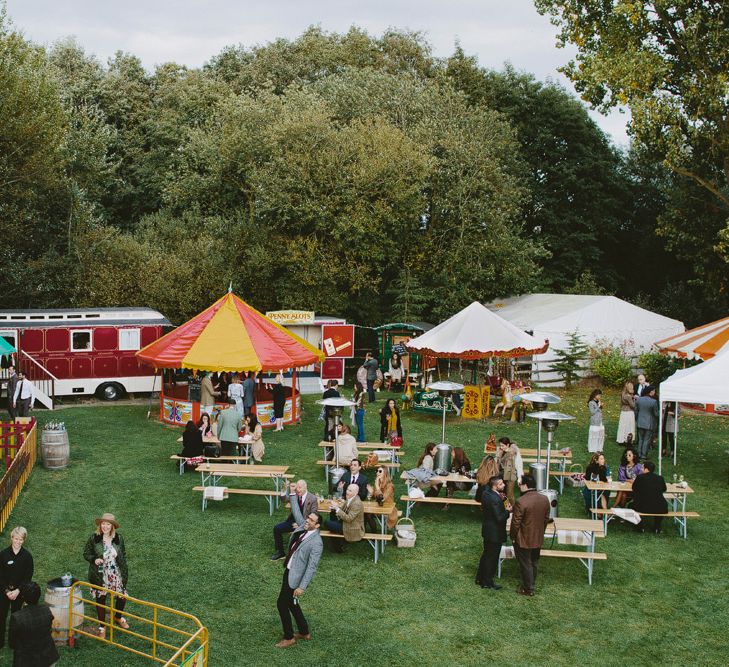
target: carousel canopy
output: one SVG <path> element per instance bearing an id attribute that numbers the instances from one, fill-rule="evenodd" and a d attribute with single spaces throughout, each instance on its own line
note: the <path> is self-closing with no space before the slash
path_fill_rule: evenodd
<path id="1" fill-rule="evenodd" d="M 204 311 L 179 327 L 137 352 L 139 358 L 157 368 L 182 368 L 211 371 L 269 371 L 306 366 L 324 359 L 324 353 L 304 340 L 277 324 L 233 294 L 228 293 Z"/>
<path id="2" fill-rule="evenodd" d="M 654 344 L 662 354 L 681 358 L 709 360 L 723 350 L 729 350 L 729 317 L 727 317 L 687 331 L 683 333 L 658 341 Z"/>
<path id="3" fill-rule="evenodd" d="M 436 357 L 467 359 L 477 359 L 493 357 L 515 357 L 543 353 L 548 347 L 548 341 L 544 340 L 540 341 L 489 310 L 478 302 L 474 302 L 463 310 L 419 337 L 408 342 L 406 346 L 409 351 Z"/>

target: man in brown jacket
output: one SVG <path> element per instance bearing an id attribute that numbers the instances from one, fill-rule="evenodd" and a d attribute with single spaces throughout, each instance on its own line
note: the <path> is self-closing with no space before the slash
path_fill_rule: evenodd
<path id="1" fill-rule="evenodd" d="M 546 496 L 537 492 L 534 478 L 529 475 L 524 475 L 520 484 L 521 495 L 514 507 L 511 521 L 510 534 L 521 573 L 522 585 L 517 589 L 517 593 L 527 596 L 533 596 L 540 554 L 540 550 L 544 540 L 544 534 L 546 526 L 549 522 L 550 504 Z"/>
<path id="2" fill-rule="evenodd" d="M 326 522 L 326 528 L 332 532 L 343 533 L 346 542 L 356 542 L 362 540 L 365 534 L 363 503 L 359 496 L 359 488 L 357 484 L 349 484 L 346 490 L 345 500 L 339 505 L 332 504 L 336 514 L 336 520 L 330 520 Z M 341 541 L 336 539 L 335 549 L 340 552 L 343 551 Z"/>

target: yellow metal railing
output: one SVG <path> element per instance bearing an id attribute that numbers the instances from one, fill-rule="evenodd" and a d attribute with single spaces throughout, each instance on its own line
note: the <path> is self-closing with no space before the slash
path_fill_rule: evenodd
<path id="1" fill-rule="evenodd" d="M 0 482 L 0 531 L 2 531 L 7 523 L 11 513 L 26 482 L 29 477 L 37 459 L 37 423 L 34 423 L 31 429 L 25 436 L 23 443 L 14 455 L 10 464 Z"/>
<path id="2" fill-rule="evenodd" d="M 208 660 L 208 630 L 195 616 L 161 605 L 128 596 L 122 596 L 118 593 L 86 582 L 78 581 L 71 586 L 69 594 L 69 626 L 68 631 L 69 645 L 74 646 L 76 635 L 87 637 L 112 645 L 167 666 L 192 667 L 206 667 Z M 81 601 L 94 608 L 104 608 L 106 621 L 100 622 L 97 617 L 76 611 L 73 606 Z M 115 601 L 121 596 L 126 602 L 123 617 L 129 621 L 130 629 L 122 628 L 115 620 Z M 84 589 L 106 593 L 104 604 L 99 604 L 96 600 L 82 597 Z M 83 621 L 92 622 L 94 630 L 83 629 Z M 175 620 L 185 623 L 186 628 L 174 627 Z M 104 636 L 100 636 L 96 630 L 99 626 L 105 628 Z M 128 610 L 130 605 L 139 612 L 134 614 Z M 141 615 L 147 611 L 151 616 Z"/>

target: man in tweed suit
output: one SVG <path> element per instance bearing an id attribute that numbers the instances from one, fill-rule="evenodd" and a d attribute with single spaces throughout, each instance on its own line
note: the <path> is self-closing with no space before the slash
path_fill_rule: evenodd
<path id="1" fill-rule="evenodd" d="M 338 504 L 333 501 L 332 508 L 337 518 L 326 521 L 326 528 L 332 532 L 343 534 L 345 542 L 356 542 L 362 540 L 365 536 L 363 503 L 359 496 L 359 486 L 355 484 L 348 484 L 344 502 Z M 335 550 L 341 553 L 343 550 L 342 541 L 336 538 L 334 546 Z"/>
<path id="2" fill-rule="evenodd" d="M 289 493 L 291 504 L 291 511 L 299 528 L 291 534 L 289 545 L 289 551 L 284 561 L 283 579 L 277 605 L 282 624 L 284 636 L 275 646 L 279 648 L 287 648 L 295 644 L 297 640 L 310 640 L 311 636 L 308 624 L 299 605 L 299 599 L 304 593 L 316 572 L 323 549 L 323 544 L 319 531 L 321 517 L 315 511 L 304 517 L 297 500 L 295 484 L 291 484 Z M 299 632 L 294 634 L 291 614 L 295 619 Z"/>

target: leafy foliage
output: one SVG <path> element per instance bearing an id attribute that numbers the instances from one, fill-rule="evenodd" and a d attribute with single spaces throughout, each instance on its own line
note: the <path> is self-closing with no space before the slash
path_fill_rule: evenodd
<path id="1" fill-rule="evenodd" d="M 600 378 L 605 385 L 611 387 L 620 387 L 632 377 L 632 366 L 631 359 L 624 355 L 623 351 L 619 347 L 611 346 L 607 347 L 593 348 L 590 351 L 591 361 L 593 370 Z"/>

